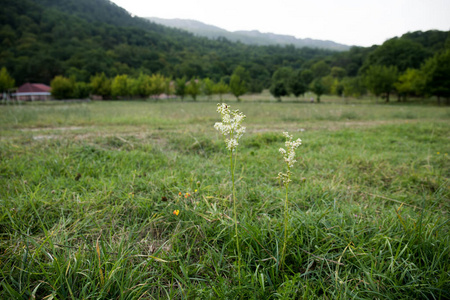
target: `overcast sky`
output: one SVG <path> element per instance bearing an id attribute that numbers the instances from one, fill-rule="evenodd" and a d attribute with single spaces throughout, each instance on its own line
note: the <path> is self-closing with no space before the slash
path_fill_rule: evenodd
<path id="1" fill-rule="evenodd" d="M 223 28 L 230 31 L 243 30 L 257 30 L 264 32 L 292 35 L 298 38 L 309 38 L 325 40 L 330 40 L 347 45 L 370 46 L 374 44 L 381 44 L 387 39 L 398 36 L 410 31 L 437 29 L 446 31 L 450 30 L 450 0 L 271 0 L 224 0 L 220 1 L 202 0 L 110 0 L 131 13 L 141 17 L 178 18 L 196 20 Z"/>

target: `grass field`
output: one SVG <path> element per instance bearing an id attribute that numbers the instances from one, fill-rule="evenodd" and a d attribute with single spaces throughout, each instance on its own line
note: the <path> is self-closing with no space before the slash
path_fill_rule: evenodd
<path id="1" fill-rule="evenodd" d="M 246 114 L 247 131 L 240 142 L 236 170 L 236 187 L 238 211 L 238 238 L 241 254 L 241 279 L 238 274 L 238 260 L 231 201 L 231 184 L 228 155 L 222 139 L 212 126 L 221 119 L 216 110 L 216 101 L 48 103 L 0 106 L 0 299 L 345 299 L 450 299 L 450 293 L 450 107 L 412 105 L 334 104 L 330 101 L 320 104 L 247 100 L 239 103 L 227 102 Z M 289 191 L 288 237 L 285 264 L 279 264 L 284 234 L 283 220 L 284 188 L 275 177 L 285 167 L 278 149 L 284 146 L 283 131 L 288 131 L 304 142 L 299 148 Z"/>

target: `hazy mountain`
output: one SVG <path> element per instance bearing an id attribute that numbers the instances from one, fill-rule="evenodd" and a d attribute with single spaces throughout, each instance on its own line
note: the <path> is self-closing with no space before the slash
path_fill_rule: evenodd
<path id="1" fill-rule="evenodd" d="M 305 47 L 327 49 L 341 51 L 345 51 L 350 49 L 350 46 L 336 43 L 332 41 L 317 40 L 308 38 L 303 39 L 299 39 L 293 36 L 270 33 L 263 33 L 256 30 L 248 31 L 237 31 L 231 32 L 216 26 L 206 24 L 195 20 L 177 19 L 165 19 L 154 17 L 149 17 L 148 19 L 155 23 L 171 27 L 185 30 L 199 36 L 203 36 L 213 39 L 223 37 L 231 41 L 239 41 L 246 44 L 259 45 L 286 45 L 291 44 L 299 48 Z"/>

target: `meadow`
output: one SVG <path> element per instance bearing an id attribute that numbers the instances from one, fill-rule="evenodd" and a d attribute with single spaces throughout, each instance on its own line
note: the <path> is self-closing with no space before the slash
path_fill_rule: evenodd
<path id="1" fill-rule="evenodd" d="M 232 210 L 229 156 L 221 135 L 212 126 L 221 119 L 216 110 L 217 101 L 120 101 L 77 103 L 50 102 L 0 105 L 0 299 L 414 299 L 450 299 L 450 293 L 450 139 L 450 108 L 430 105 L 400 104 L 393 105 L 325 100 L 320 105 L 295 100 L 278 103 L 245 97 L 241 103 L 227 98 L 227 103 L 245 114 L 247 131 L 240 141 L 236 163 L 236 192 L 238 219 L 238 238 L 241 266 L 238 274 L 238 255 Z M 283 221 L 284 188 L 276 176 L 285 166 L 278 149 L 284 146 L 283 130 L 303 140 L 298 150 L 289 189 L 289 212 L 286 257 L 283 265 L 279 263 L 284 234 Z"/>

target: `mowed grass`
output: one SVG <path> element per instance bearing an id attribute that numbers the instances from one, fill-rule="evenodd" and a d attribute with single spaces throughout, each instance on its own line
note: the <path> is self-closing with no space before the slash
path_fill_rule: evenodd
<path id="1" fill-rule="evenodd" d="M 215 102 L 137 102 L 48 103 L 0 106 L 0 299 L 11 299 L 264 299 L 450 299 L 450 236 L 449 232 L 450 184 L 450 108 L 442 107 L 407 105 L 277 103 L 248 101 L 227 103 L 247 114 L 247 131 L 239 145 L 236 172 L 236 186 L 241 256 L 241 279 L 238 275 L 236 240 L 231 207 L 231 182 L 227 152 L 221 137 L 212 127 L 219 120 Z M 285 266 L 279 266 L 283 237 L 283 187 L 276 178 L 285 165 L 277 149 L 284 146 L 283 130 L 302 139 L 289 191 L 289 227 Z"/>

